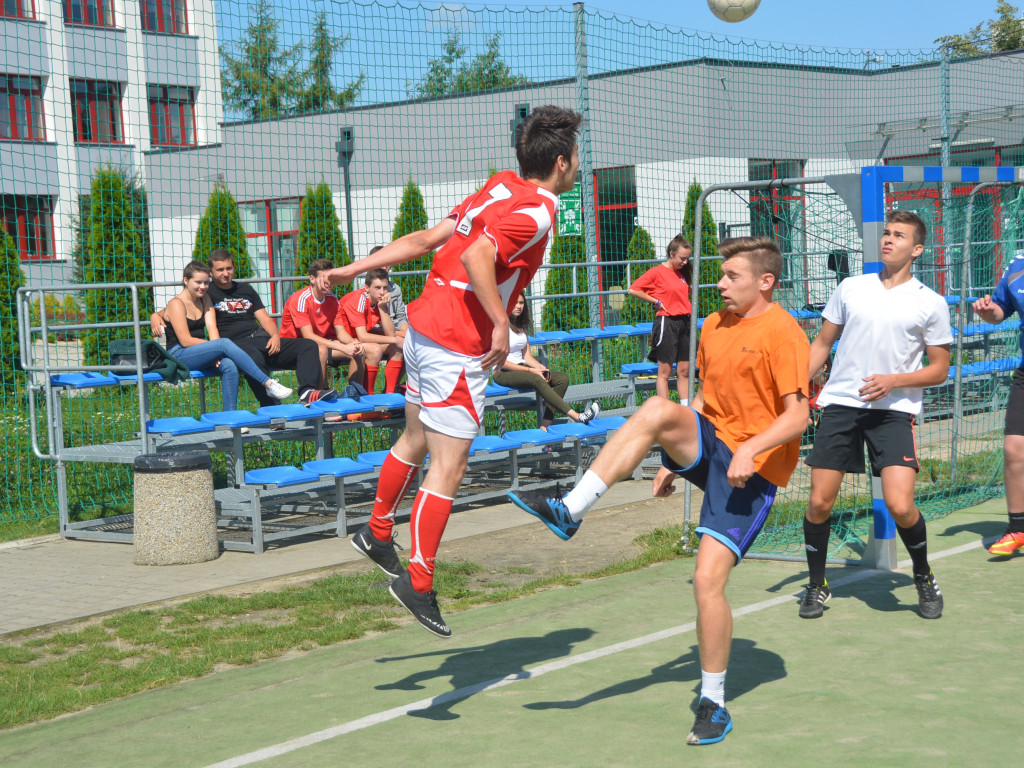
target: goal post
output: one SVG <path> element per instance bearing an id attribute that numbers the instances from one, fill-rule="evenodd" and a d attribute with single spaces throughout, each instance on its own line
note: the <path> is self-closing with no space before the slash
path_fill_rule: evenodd
<path id="1" fill-rule="evenodd" d="M 703 219 L 701 212 L 707 199 L 716 192 L 762 192 L 777 188 L 826 189 L 841 201 L 856 230 L 855 238 L 862 254 L 862 273 L 878 273 L 882 268 L 880 245 L 888 205 L 887 184 L 954 185 L 971 187 L 970 206 L 974 200 L 973 192 L 983 187 L 1024 182 L 1024 168 L 1008 166 L 985 167 L 915 166 L 867 166 L 856 173 L 715 184 L 705 188 L 696 203 L 692 259 L 694 275 L 700 275 L 700 260 L 710 256 L 701 253 Z M 894 570 L 897 566 L 896 527 L 882 496 L 880 479 L 872 476 L 870 486 L 872 519 L 858 560 L 844 559 L 830 561 L 848 564 L 856 563 L 880 570 Z M 969 297 L 965 289 L 960 296 L 947 296 L 947 301 L 966 311 Z M 684 505 L 688 528 L 691 520 L 691 487 L 686 483 Z M 696 315 L 701 305 L 698 299 L 699 279 L 691 287 L 691 302 Z M 802 556 L 795 554 L 777 556 L 769 553 L 763 556 L 778 559 L 802 560 Z M 696 359 L 697 334 L 691 336 L 690 359 Z M 949 234 L 944 228 L 942 250 L 951 249 Z M 964 238 L 964 250 L 969 252 L 971 235 L 968 231 Z M 692 392 L 694 369 L 691 365 L 689 386 Z M 959 392 L 960 371 L 955 378 Z M 967 278 L 960 278 L 960 284 L 968 285 Z M 965 311 L 958 314 L 961 325 Z M 968 227 L 972 209 L 968 206 Z"/>

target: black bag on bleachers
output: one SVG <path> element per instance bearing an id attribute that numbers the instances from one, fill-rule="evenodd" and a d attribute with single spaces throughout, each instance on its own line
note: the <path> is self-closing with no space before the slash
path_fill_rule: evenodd
<path id="1" fill-rule="evenodd" d="M 168 383 L 178 383 L 190 379 L 189 368 L 167 352 L 159 343 L 153 340 L 144 340 L 140 342 L 143 358 L 143 373 L 155 372 L 160 374 Z M 135 368 L 137 364 L 135 341 L 131 339 L 115 339 L 109 343 L 110 365 L 115 366 L 129 366 Z"/>

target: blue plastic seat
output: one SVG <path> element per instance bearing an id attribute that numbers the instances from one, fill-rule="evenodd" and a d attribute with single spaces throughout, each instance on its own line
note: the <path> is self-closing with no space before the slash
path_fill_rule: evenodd
<path id="1" fill-rule="evenodd" d="M 521 446 L 540 445 L 555 443 L 564 442 L 565 437 L 559 434 L 537 428 L 532 429 L 520 430 L 507 432 L 503 437 L 507 440 L 512 440 L 520 443 Z"/>
<path id="2" fill-rule="evenodd" d="M 303 470 L 313 473 L 321 477 L 331 476 L 336 477 L 344 477 L 357 474 L 371 473 L 375 469 L 372 464 L 354 460 L 347 457 L 334 458 L 308 461 L 303 464 Z"/>
<path id="3" fill-rule="evenodd" d="M 362 405 L 354 399 L 348 398 L 341 398 L 331 401 L 316 401 L 307 407 L 311 412 L 322 414 L 339 414 L 344 415 L 354 413 L 358 413 L 368 410 L 367 406 Z"/>
<path id="4" fill-rule="evenodd" d="M 470 447 L 470 454 L 471 456 L 481 452 L 490 453 L 506 452 L 523 447 L 521 443 L 507 437 L 502 437 L 491 435 L 485 435 L 474 438 Z"/>
<path id="5" fill-rule="evenodd" d="M 657 363 L 647 362 L 638 362 L 636 363 L 627 363 L 622 365 L 620 369 L 623 375 L 629 376 L 632 375 L 655 375 L 657 372 Z"/>
<path id="6" fill-rule="evenodd" d="M 317 481 L 320 479 L 318 474 L 289 465 L 252 470 L 245 472 L 245 483 L 251 485 L 270 485 L 282 487 Z"/>
<path id="7" fill-rule="evenodd" d="M 357 454 L 357 459 L 359 462 L 371 465 L 374 469 L 380 467 L 390 452 L 390 450 L 382 450 Z"/>
<path id="8" fill-rule="evenodd" d="M 404 409 L 405 405 L 405 397 L 397 393 L 386 393 L 363 396 L 357 402 L 363 407 L 362 410 L 378 409 L 395 410 Z"/>
<path id="9" fill-rule="evenodd" d="M 220 373 L 218 368 L 213 368 L 211 369 L 206 369 L 200 370 L 198 369 L 189 371 L 190 377 L 194 379 L 204 378 L 219 377 Z"/>
<path id="10" fill-rule="evenodd" d="M 118 380 L 109 374 L 89 371 L 91 372 L 80 372 L 56 374 L 50 377 L 51 386 L 81 389 L 96 387 L 113 386 L 119 384 Z"/>
<path id="11" fill-rule="evenodd" d="M 592 420 L 586 425 L 595 428 L 602 429 L 609 434 L 615 431 L 625 424 L 627 420 L 624 416 L 610 416 Z"/>
<path id="12" fill-rule="evenodd" d="M 317 419 L 323 417 L 323 412 L 311 409 L 301 404 L 295 403 L 284 404 L 258 407 L 257 411 L 257 415 L 264 416 L 273 419 L 296 420 L 294 421 Z"/>
<path id="13" fill-rule="evenodd" d="M 612 338 L 619 335 L 617 332 L 606 329 L 589 327 L 585 328 L 571 329 L 568 333 L 568 337 L 565 341 L 578 341 L 582 340 L 586 341 L 607 338 Z"/>
<path id="14" fill-rule="evenodd" d="M 529 337 L 529 343 L 537 345 L 557 343 L 568 339 L 569 334 L 562 331 L 542 331 L 537 333 L 533 336 Z"/>
<path id="15" fill-rule="evenodd" d="M 129 384 L 138 382 L 138 375 L 135 373 L 120 373 L 109 370 L 108 375 L 113 378 L 119 383 L 124 383 Z M 155 371 L 151 371 L 142 374 L 142 380 L 145 382 L 164 381 L 163 376 Z"/>
<path id="16" fill-rule="evenodd" d="M 201 414 L 200 419 L 203 421 L 209 422 L 219 426 L 224 426 L 234 428 L 265 425 L 270 424 L 270 419 L 265 416 L 260 416 L 252 413 L 246 410 L 233 410 L 229 411 L 213 412 Z"/>
<path id="17" fill-rule="evenodd" d="M 181 435 L 214 431 L 214 425 L 208 422 L 202 422 L 192 417 L 171 417 L 148 420 L 145 427 L 149 433 L 156 433 L 174 435 Z"/>
<path id="18" fill-rule="evenodd" d="M 583 439 L 602 436 L 606 434 L 606 430 L 598 427 L 575 422 L 560 424 L 554 424 L 549 427 L 547 431 L 567 437 L 571 437 Z"/>
<path id="19" fill-rule="evenodd" d="M 640 333 L 636 327 L 631 325 L 612 325 L 604 327 L 604 332 L 613 333 L 617 336 L 625 337 L 635 335 L 640 335 Z"/>
<path id="20" fill-rule="evenodd" d="M 653 322 L 645 322 L 641 323 L 637 323 L 634 327 L 636 328 L 638 334 L 650 334 L 653 329 Z"/>
<path id="21" fill-rule="evenodd" d="M 495 397 L 508 394 L 512 391 L 510 388 L 491 382 L 486 386 L 485 393 L 485 397 Z"/>

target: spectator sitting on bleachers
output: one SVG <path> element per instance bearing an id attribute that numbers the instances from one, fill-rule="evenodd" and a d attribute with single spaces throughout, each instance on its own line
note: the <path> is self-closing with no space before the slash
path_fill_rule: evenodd
<path id="1" fill-rule="evenodd" d="M 230 340 L 219 337 L 214 307 L 207 293 L 212 280 L 209 266 L 192 260 L 185 267 L 183 277 L 184 289 L 169 301 L 164 311 L 167 322 L 165 330 L 168 353 L 190 368 L 201 369 L 216 365 L 220 370 L 223 411 L 236 410 L 239 382 L 239 370 L 261 382 L 272 396 L 281 399 L 293 394 L 291 390 L 263 373 L 249 355 Z M 209 335 L 209 341 L 203 336 L 204 329 Z"/>
<path id="2" fill-rule="evenodd" d="M 383 267 L 389 272 L 387 291 L 389 298 L 388 311 L 396 330 L 396 335 L 404 336 L 409 325 L 406 306 L 401 287 L 390 278 L 390 267 Z M 384 247 L 377 245 L 368 252 L 370 256 Z"/>
<path id="3" fill-rule="evenodd" d="M 319 346 L 321 373 L 320 387 L 326 388 L 329 382 L 327 372 L 329 366 L 333 367 L 348 364 L 348 377 L 362 383 L 365 377 L 365 364 L 362 344 L 353 338 L 339 300 L 333 293 L 320 291 L 314 278 L 322 271 L 333 269 L 333 263 L 328 259 L 316 259 L 309 264 L 310 285 L 294 293 L 287 299 L 281 317 L 280 334 L 282 338 L 302 338 L 314 341 Z"/>
<path id="4" fill-rule="evenodd" d="M 235 342 L 254 361 L 261 372 L 260 377 L 245 376 L 261 407 L 279 404 L 279 400 L 261 384 L 269 377 L 269 370 L 295 370 L 299 384 L 300 402 L 307 405 L 317 400 L 334 400 L 339 394 L 331 389 L 320 389 L 319 351 L 316 343 L 306 339 L 281 339 L 276 322 L 271 318 L 258 294 L 251 285 L 235 282 L 233 257 L 228 250 L 218 249 L 210 253 L 210 268 L 213 279 L 208 294 L 216 313 L 216 322 L 220 335 Z M 154 336 L 162 336 L 166 323 L 163 311 L 151 315 L 151 327 Z"/>
<path id="5" fill-rule="evenodd" d="M 534 388 L 545 401 L 545 409 L 539 428 L 546 430 L 553 420 L 553 408 L 573 420 L 586 424 L 599 414 L 599 405 L 592 401 L 582 414 L 575 411 L 563 399 L 569 385 L 569 377 L 563 373 L 550 370 L 533 357 L 530 351 L 528 336 L 532 329 L 531 317 L 524 295 L 520 293 L 509 316 L 509 353 L 502 367 L 492 374 L 494 382 L 502 386 L 520 389 Z"/>
<path id="6" fill-rule="evenodd" d="M 404 343 L 404 337 L 397 334 L 394 324 L 388 312 L 390 297 L 387 289 L 389 281 L 387 269 L 377 268 L 366 272 L 365 287 L 351 292 L 341 299 L 341 305 L 353 335 L 363 346 L 366 359 L 366 380 L 362 383 L 370 394 L 374 392 L 380 359 L 388 360 L 385 367 L 385 392 L 391 393 L 396 391 L 403 369 L 402 347 Z"/>

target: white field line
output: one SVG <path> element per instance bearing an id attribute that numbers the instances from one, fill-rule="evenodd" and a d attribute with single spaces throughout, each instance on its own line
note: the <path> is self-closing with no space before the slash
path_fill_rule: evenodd
<path id="1" fill-rule="evenodd" d="M 543 664 L 521 673 L 471 685 L 433 697 L 423 699 L 276 744 L 213 764 L 206 768 L 236 768 L 260 762 L 356 731 L 396 719 L 410 712 L 460 700 L 482 692 L 526 680 L 534 679 L 546 674 L 660 641 L 696 630 L 695 621 Z M 734 618 L 755 613 L 790 602 L 803 592 L 795 592 L 734 609 Z M 982 542 L 977 540 L 943 551 L 929 554 L 929 560 L 936 560 L 982 547 Z M 838 579 L 832 585 L 837 587 L 857 582 L 882 573 L 875 570 L 863 570 Z M 899 569 L 909 567 L 911 560 L 898 562 Z"/>

